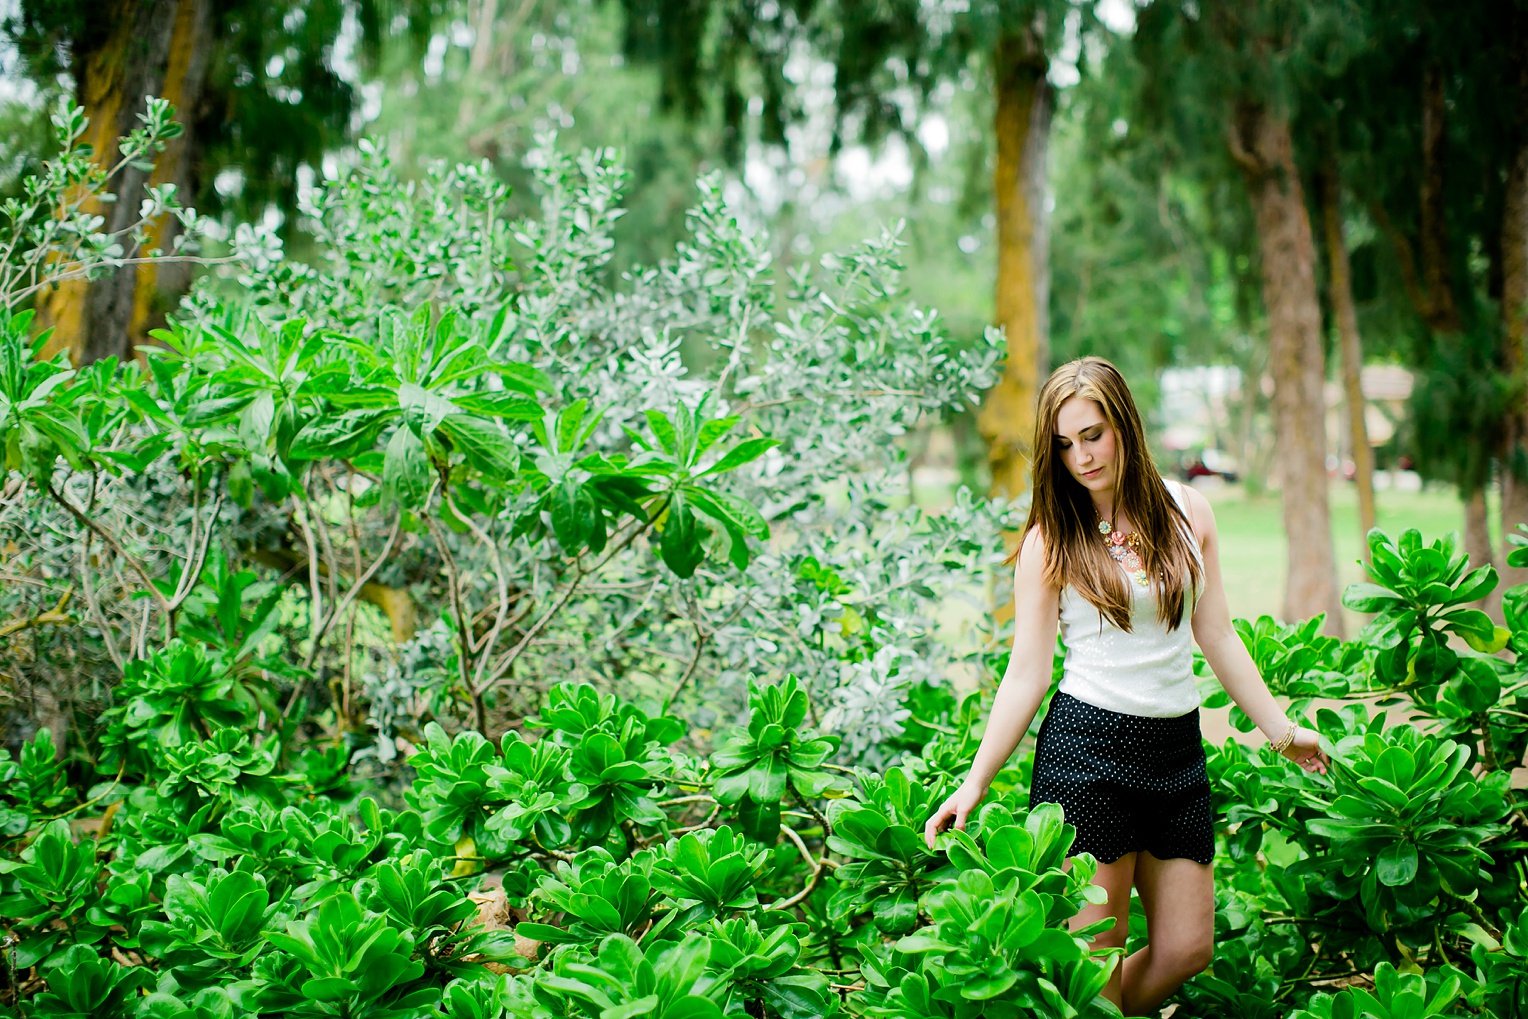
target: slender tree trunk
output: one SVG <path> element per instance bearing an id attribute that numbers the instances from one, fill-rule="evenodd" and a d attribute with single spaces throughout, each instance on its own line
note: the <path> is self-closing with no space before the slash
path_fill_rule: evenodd
<path id="1" fill-rule="evenodd" d="M 1269 332 L 1269 368 L 1275 384 L 1274 415 L 1281 467 L 1283 516 L 1288 542 L 1287 579 L 1283 615 L 1289 621 L 1326 612 L 1325 631 L 1340 636 L 1343 628 L 1333 550 L 1327 485 L 1323 345 L 1315 272 L 1316 254 L 1303 191 L 1294 161 L 1293 143 L 1288 120 L 1263 105 L 1240 103 L 1228 142 L 1246 177 L 1259 240 L 1263 297 Z"/>
<path id="2" fill-rule="evenodd" d="M 477 0 L 468 6 L 468 18 L 473 27 L 474 37 L 469 59 L 468 75 L 462 86 L 462 98 L 457 117 L 457 129 L 459 134 L 466 134 L 474 119 L 481 99 L 481 91 L 494 49 L 495 22 L 498 16 L 498 0 Z"/>
<path id="3" fill-rule="evenodd" d="M 1502 368 L 1507 375 L 1516 380 L 1518 397 L 1513 411 L 1508 412 L 1500 461 L 1502 494 L 1501 517 L 1504 535 L 1512 533 L 1519 523 L 1528 523 L 1528 308 L 1528 112 L 1523 109 L 1528 94 L 1528 15 L 1518 14 L 1515 27 L 1518 57 L 1514 127 L 1516 134 L 1516 145 L 1506 183 L 1501 243 L 1502 277 Z M 1502 566 L 1503 587 L 1528 582 L 1528 569 Z"/>
<path id="4" fill-rule="evenodd" d="M 1365 403 L 1361 387 L 1363 356 L 1351 286 L 1351 273 L 1342 222 L 1340 172 L 1335 158 L 1329 158 L 1321 176 L 1321 197 L 1326 246 L 1328 252 L 1332 305 L 1337 327 L 1343 384 L 1359 505 L 1362 555 L 1366 562 L 1370 555 L 1366 535 L 1375 526 L 1376 514 L 1373 480 L 1373 457 L 1366 430 Z"/>
<path id="5" fill-rule="evenodd" d="M 192 204 L 200 181 L 199 150 L 195 129 L 196 115 L 203 94 L 212 39 L 211 0 L 178 0 L 163 85 L 159 94 L 173 104 L 184 133 L 169 143 L 159 159 L 153 175 L 153 184 L 174 183 L 182 204 Z M 123 359 L 133 355 L 133 348 L 149 341 L 148 331 L 164 326 L 166 312 L 191 285 L 192 264 L 182 263 L 146 264 L 137 267 L 131 318 L 126 327 L 126 350 L 102 349 L 94 352 L 96 357 L 114 354 Z M 170 251 L 180 225 L 173 217 L 164 217 L 149 226 L 145 248 Z"/>
<path id="6" fill-rule="evenodd" d="M 994 177 L 998 255 L 995 319 L 1006 332 L 1008 353 L 1002 378 L 988 393 L 976 423 L 988 447 L 992 492 L 1014 499 L 1028 489 L 1038 381 L 1048 367 L 1048 222 L 1044 194 L 1044 164 L 1053 109 L 1052 89 L 1046 80 L 1047 62 L 1038 38 L 1028 30 L 1007 34 L 997 42 L 994 54 L 997 106 L 995 120 L 997 155 Z"/>
<path id="7" fill-rule="evenodd" d="M 1418 194 L 1419 232 L 1416 245 L 1390 217 L 1386 209 L 1377 200 L 1368 207 L 1377 227 L 1390 238 L 1395 250 L 1402 283 L 1419 316 L 1436 333 L 1457 333 L 1462 327 L 1453 292 L 1445 201 L 1446 104 L 1441 73 L 1435 64 L 1424 68 L 1421 101 L 1421 161 L 1422 177 Z"/>
<path id="8" fill-rule="evenodd" d="M 172 95 L 180 122 L 199 99 L 205 76 L 206 48 L 210 38 L 210 0 L 110 0 L 94 15 L 108 21 L 112 27 L 101 35 L 99 48 L 72 54 L 76 73 L 76 96 L 91 121 L 85 140 L 92 145 L 101 163 L 110 166 L 119 158 L 118 139 L 138 126 L 146 95 Z M 47 353 L 67 348 L 78 365 L 109 355 L 130 357 L 137 338 L 132 333 L 134 321 L 147 325 L 155 291 L 155 277 L 138 266 L 125 266 L 99 280 L 67 282 L 37 301 L 42 326 L 55 328 Z M 136 220 L 148 172 L 128 166 L 116 180 L 117 201 L 97 208 L 107 232 L 120 230 Z M 190 130 L 167 147 L 156 181 L 182 182 L 189 168 Z M 168 242 L 169 234 L 150 236 L 149 246 Z M 140 276 L 147 276 L 140 298 Z"/>
<path id="9" fill-rule="evenodd" d="M 1419 309 L 1427 323 L 1435 332 L 1456 333 L 1462 328 L 1453 292 L 1445 203 L 1445 145 L 1446 107 L 1441 70 L 1436 63 L 1428 63 L 1423 71 L 1422 120 L 1422 179 L 1420 189 L 1420 245 L 1423 304 Z"/>

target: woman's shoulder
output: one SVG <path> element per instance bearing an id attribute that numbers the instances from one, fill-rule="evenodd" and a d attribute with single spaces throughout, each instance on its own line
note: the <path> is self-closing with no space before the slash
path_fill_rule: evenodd
<path id="1" fill-rule="evenodd" d="M 1214 515 L 1209 499 L 1192 485 L 1164 478 L 1169 486 L 1177 486 L 1175 494 L 1192 528 L 1197 541 L 1202 545 L 1207 536 L 1214 528 Z"/>
<path id="2" fill-rule="evenodd" d="M 1043 567 L 1045 562 L 1047 545 L 1041 526 L 1036 522 L 1029 526 L 1021 537 L 1016 566 L 1020 570 L 1028 566 Z"/>
<path id="3" fill-rule="evenodd" d="M 1013 561 L 1013 617 L 1015 628 L 1015 646 L 1049 646 L 1054 643 L 1060 612 L 1057 592 L 1047 578 L 1048 573 L 1043 538 L 1035 527 L 1027 525 L 1018 536 L 1019 544 L 1010 554 Z"/>
<path id="4" fill-rule="evenodd" d="M 1039 525 L 1035 523 L 1028 527 L 1021 538 L 1014 562 L 1015 574 L 1015 582 L 1022 584 L 1036 584 L 1046 587 L 1055 587 L 1049 578 L 1049 556 L 1046 539 Z"/>

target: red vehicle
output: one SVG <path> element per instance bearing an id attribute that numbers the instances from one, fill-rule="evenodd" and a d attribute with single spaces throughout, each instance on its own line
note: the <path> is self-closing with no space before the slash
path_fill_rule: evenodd
<path id="1" fill-rule="evenodd" d="M 1209 476 L 1218 477 L 1229 483 L 1234 483 L 1239 477 L 1237 466 L 1233 458 L 1217 449 L 1208 448 L 1195 455 L 1186 456 L 1181 462 L 1179 472 L 1184 479 L 1191 481 L 1196 478 Z"/>

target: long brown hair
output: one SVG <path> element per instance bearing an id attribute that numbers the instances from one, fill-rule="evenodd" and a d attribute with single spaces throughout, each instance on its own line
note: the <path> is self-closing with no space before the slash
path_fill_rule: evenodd
<path id="1" fill-rule="evenodd" d="M 1039 393 L 1034 442 L 1032 501 L 1023 534 L 1038 526 L 1046 543 L 1045 579 L 1059 590 L 1069 583 L 1119 629 L 1130 632 L 1131 603 L 1126 576 L 1108 552 L 1096 528 L 1097 513 L 1088 490 L 1073 477 L 1057 451 L 1056 427 L 1060 406 L 1075 394 L 1095 401 L 1115 434 L 1116 483 L 1114 513 L 1128 515 L 1141 539 L 1141 562 L 1157 593 L 1158 617 L 1170 631 L 1180 625 L 1187 584 L 1198 592 L 1204 576 L 1191 544 L 1193 531 L 1188 518 L 1167 489 L 1151 457 L 1141 419 L 1123 376 L 1108 360 L 1091 355 L 1062 365 L 1051 374 Z M 1019 556 L 1017 547 L 1004 562 L 1011 565 Z"/>

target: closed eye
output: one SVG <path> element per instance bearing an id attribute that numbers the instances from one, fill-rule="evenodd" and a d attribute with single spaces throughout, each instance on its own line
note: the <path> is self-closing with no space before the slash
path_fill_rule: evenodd
<path id="1" fill-rule="evenodd" d="M 1088 443 L 1096 440 L 1101 437 L 1101 430 L 1090 435 L 1082 435 L 1081 438 Z M 1071 443 L 1058 437 L 1059 448 L 1064 449 L 1070 448 Z"/>

